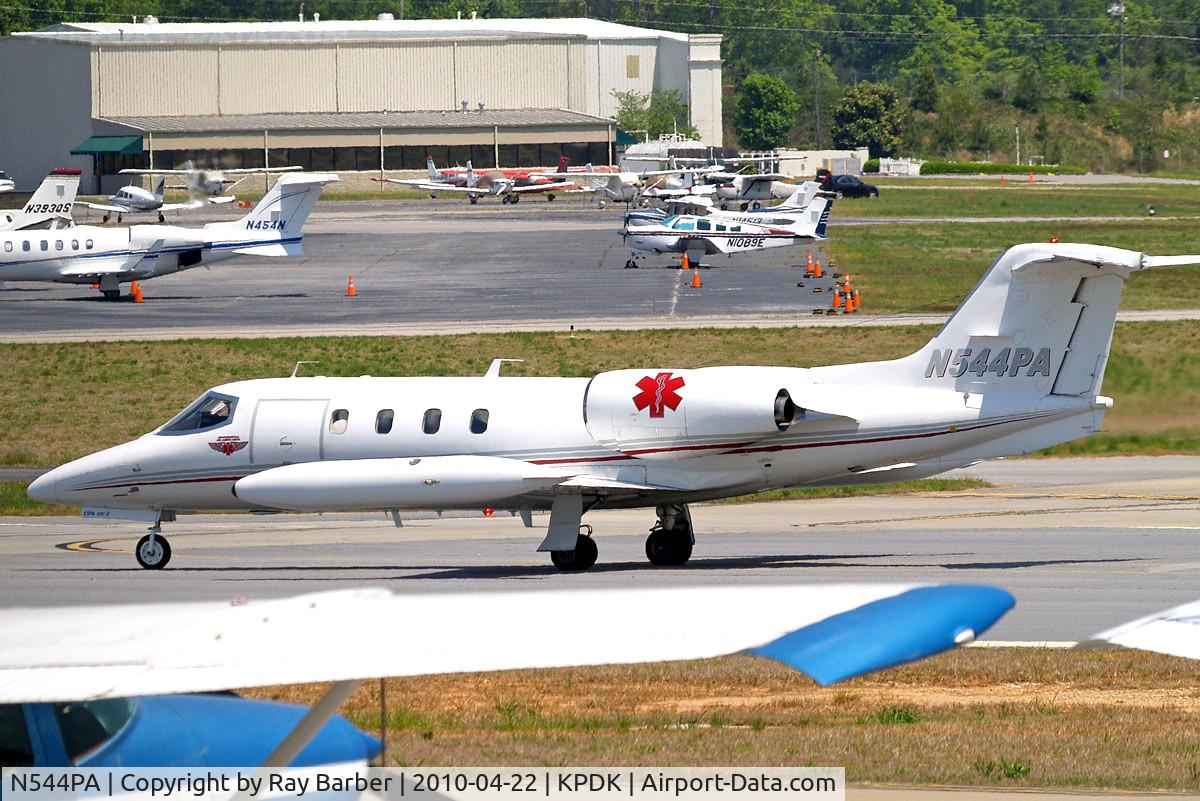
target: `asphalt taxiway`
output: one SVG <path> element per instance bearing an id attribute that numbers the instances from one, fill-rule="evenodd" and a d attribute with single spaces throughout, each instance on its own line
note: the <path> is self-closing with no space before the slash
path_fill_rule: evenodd
<path id="1" fill-rule="evenodd" d="M 696 506 L 693 510 L 698 540 L 692 562 L 679 569 L 651 569 L 643 554 L 645 531 L 653 520 L 650 510 L 599 512 L 588 515 L 601 552 L 598 565 L 586 574 L 564 575 L 552 569 L 546 556 L 535 552 L 547 517 L 536 517 L 533 531 L 511 516 L 411 517 L 399 530 L 381 515 L 210 515 L 185 517 L 165 529 L 175 551 L 171 565 L 159 573 L 139 569 L 131 551 L 143 528 L 137 523 L 99 523 L 72 518 L 0 519 L 0 605 L 43 605 L 278 596 L 358 586 L 382 586 L 397 592 L 450 592 L 485 589 L 666 586 L 795 582 L 983 582 L 1013 590 L 1019 605 L 987 636 L 999 640 L 1045 641 L 1077 640 L 1117 623 L 1200 597 L 1200 457 L 1118 457 L 1104 459 L 994 461 L 955 474 L 985 478 L 997 487 L 961 493 Z"/>

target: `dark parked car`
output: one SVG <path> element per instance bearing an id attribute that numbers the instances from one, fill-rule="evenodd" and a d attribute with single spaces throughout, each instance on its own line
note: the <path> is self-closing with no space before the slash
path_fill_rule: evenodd
<path id="1" fill-rule="evenodd" d="M 876 186 L 865 183 L 856 176 L 846 174 L 836 175 L 824 169 L 818 171 L 817 178 L 821 183 L 821 187 L 823 191 L 835 193 L 839 197 L 855 198 L 864 197 L 878 197 L 879 191 Z"/>

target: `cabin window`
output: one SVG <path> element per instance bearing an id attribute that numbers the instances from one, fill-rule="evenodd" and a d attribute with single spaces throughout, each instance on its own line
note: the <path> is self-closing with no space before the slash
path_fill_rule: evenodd
<path id="1" fill-rule="evenodd" d="M 717 225 L 716 223 L 716 230 L 720 232 L 724 232 L 727 228 L 722 224 L 718 223 Z"/>
<path id="2" fill-rule="evenodd" d="M 40 249 L 44 252 L 49 250 L 49 244 L 47 240 L 41 240 L 40 245 Z"/>
<path id="3" fill-rule="evenodd" d="M 93 249 L 93 240 L 89 239 L 85 242 L 85 247 L 88 251 L 89 250 Z"/>
<path id="4" fill-rule="evenodd" d="M 61 732 L 64 746 L 72 762 L 84 757 L 118 734 L 134 713 L 134 700 L 129 698 L 116 698 L 67 703 L 54 705 L 55 717 Z"/>
<path id="5" fill-rule="evenodd" d="M 329 433 L 337 435 L 344 434 L 348 427 L 349 412 L 345 409 L 337 409 L 331 414 L 329 425 Z"/>
<path id="6" fill-rule="evenodd" d="M 62 251 L 64 248 L 64 244 L 62 240 L 55 240 L 55 251 Z"/>
<path id="7" fill-rule="evenodd" d="M 0 754 L 3 754 L 5 766 L 26 767 L 33 765 L 34 756 L 23 711 L 21 704 L 0 704 Z"/>
<path id="8" fill-rule="evenodd" d="M 80 246 L 78 240 L 72 240 L 72 250 L 74 251 L 78 251 Z"/>
<path id="9" fill-rule="evenodd" d="M 10 241 L 6 241 L 4 244 L 4 248 L 5 252 L 13 252 L 13 243 Z"/>
<path id="10" fill-rule="evenodd" d="M 693 222 L 690 220 L 681 219 L 676 221 L 674 225 L 674 229 L 679 230 L 693 230 Z"/>
<path id="11" fill-rule="evenodd" d="M 209 392 L 196 401 L 164 426 L 159 433 L 189 433 L 213 428 L 227 424 L 231 419 L 237 402 L 236 398 Z"/>
<path id="12" fill-rule="evenodd" d="M 30 241 L 23 241 L 22 246 L 23 251 L 27 252 L 31 250 Z"/>
<path id="13" fill-rule="evenodd" d="M 489 411 L 486 409 L 477 409 L 472 412 L 470 424 L 470 431 L 474 434 L 482 434 L 487 430 L 489 419 Z"/>
<path id="14" fill-rule="evenodd" d="M 375 425 L 376 434 L 387 434 L 392 430 L 394 419 L 394 410 L 390 409 L 383 409 L 378 412 Z"/>
<path id="15" fill-rule="evenodd" d="M 710 223 L 706 220 L 697 220 L 697 226 L 698 230 L 705 231 L 709 231 L 711 227 Z"/>
<path id="16" fill-rule="evenodd" d="M 742 230 L 741 229 L 740 225 L 732 226 L 733 225 L 729 226 L 729 231 L 732 232 L 739 232 Z"/>
<path id="17" fill-rule="evenodd" d="M 435 434 L 439 431 L 442 415 L 441 409 L 431 408 L 426 411 L 424 415 L 422 429 L 425 434 Z"/>

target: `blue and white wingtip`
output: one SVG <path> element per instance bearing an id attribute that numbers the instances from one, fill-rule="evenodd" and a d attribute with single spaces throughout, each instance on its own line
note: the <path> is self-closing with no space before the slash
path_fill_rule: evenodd
<path id="1" fill-rule="evenodd" d="M 805 673 L 823 686 L 869 672 L 895 666 L 940 653 L 977 638 L 1015 605 L 1015 598 L 1005 590 L 991 586 L 959 584 L 917 587 L 830 617 L 787 634 L 748 652 L 779 661 Z"/>

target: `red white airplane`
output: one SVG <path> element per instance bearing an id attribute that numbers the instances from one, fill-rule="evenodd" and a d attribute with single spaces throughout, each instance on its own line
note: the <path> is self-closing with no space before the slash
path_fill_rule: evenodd
<path id="1" fill-rule="evenodd" d="M 475 171 L 469 160 L 465 170 L 438 170 L 430 157 L 427 162 L 429 180 L 382 178 L 375 181 L 411 186 L 430 192 L 430 197 L 436 197 L 439 192 L 454 192 L 466 194 L 470 203 L 476 204 L 481 196 L 492 195 L 501 197 L 504 203 L 518 203 L 522 194 L 545 193 L 549 201 L 554 200 L 556 190 L 575 188 L 576 182 L 556 180 L 537 168 L 509 169 L 496 169 L 481 173 Z M 559 160 L 558 173 L 565 173 L 568 168 L 568 157 L 564 155 Z"/>

